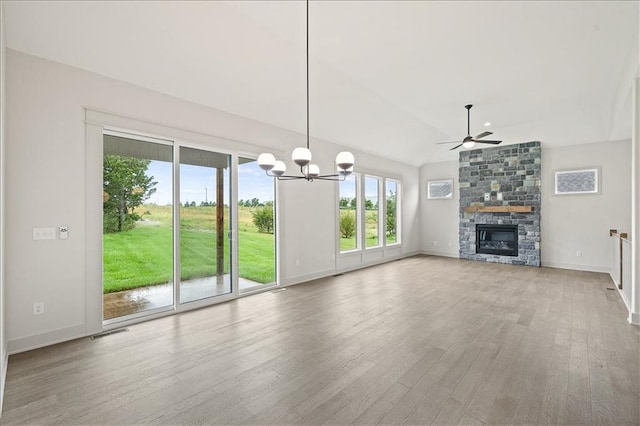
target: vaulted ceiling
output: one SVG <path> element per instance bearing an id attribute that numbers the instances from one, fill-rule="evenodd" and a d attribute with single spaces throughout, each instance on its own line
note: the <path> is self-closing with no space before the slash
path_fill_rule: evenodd
<path id="1" fill-rule="evenodd" d="M 538 140 L 546 147 L 625 139 L 631 136 L 631 85 L 638 68 L 638 2 L 592 1 L 495 2 L 377 1 L 311 1 L 309 7 L 309 29 L 311 136 L 419 166 L 423 163 L 457 159 L 457 152 L 447 151 L 452 145 L 435 145 L 441 141 L 460 139 L 466 135 L 466 104 L 473 103 L 471 134 L 489 130 L 506 144 Z M 54 2 L 4 1 L 7 47 L 63 63 L 303 134 L 305 130 L 305 7 L 304 1 L 118 2 L 84 1 Z"/>

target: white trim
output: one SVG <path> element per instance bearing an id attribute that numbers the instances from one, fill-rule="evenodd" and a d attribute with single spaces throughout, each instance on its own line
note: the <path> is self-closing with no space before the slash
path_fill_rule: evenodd
<path id="1" fill-rule="evenodd" d="M 54 330 L 39 334 L 24 337 L 9 341 L 8 344 L 8 352 L 10 355 L 35 349 L 91 335 L 96 333 L 87 333 L 85 324 L 80 324 L 75 326 Z"/>
<path id="2" fill-rule="evenodd" d="M 282 284 L 283 287 L 287 287 L 293 285 L 303 284 L 303 283 L 334 275 L 336 274 L 336 269 L 326 269 L 326 270 L 318 272 L 313 273 L 294 276 L 288 278 L 285 283 Z"/>
<path id="3" fill-rule="evenodd" d="M 425 250 L 421 251 L 421 254 L 431 256 L 435 256 L 452 258 L 456 258 L 460 259 L 459 254 L 458 252 L 444 252 L 429 250 Z"/>
<path id="4" fill-rule="evenodd" d="M 391 256 L 376 260 L 363 263 L 357 266 L 349 268 L 342 269 L 338 269 L 333 275 L 338 274 L 342 274 L 355 271 L 362 269 L 395 261 L 411 257 L 413 256 L 422 255 L 422 253 L 418 251 L 411 251 L 413 252 L 403 253 L 395 256 Z"/>
<path id="5" fill-rule="evenodd" d="M 102 259 L 103 255 L 102 236 L 103 231 L 102 226 L 102 196 L 97 188 L 101 188 L 103 184 L 103 172 L 102 167 L 90 167 L 90 165 L 101 164 L 103 156 L 103 126 L 95 124 L 85 124 L 85 131 L 85 227 L 85 263 L 86 267 L 85 274 L 85 329 L 78 335 L 89 335 L 97 333 L 103 330 L 103 302 L 102 279 L 103 270 Z"/>
<path id="6" fill-rule="evenodd" d="M 631 306 L 630 302 L 627 298 L 625 294 L 622 289 L 619 288 L 617 284 L 616 286 L 616 290 L 617 289 L 620 296 L 624 303 L 627 308 L 628 312 L 631 313 Z"/>
<path id="7" fill-rule="evenodd" d="M 1 368 L 0 387 L 0 418 L 1 420 L 3 406 L 4 394 L 7 373 L 9 352 L 8 354 L 8 346 L 6 343 L 3 348 L 2 355 L 3 353 L 3 358 L 0 362 L 2 362 Z"/>
<path id="8" fill-rule="evenodd" d="M 638 313 L 630 313 L 628 319 L 629 323 L 635 325 L 640 325 L 640 314 Z"/>
<path id="9" fill-rule="evenodd" d="M 140 132 L 148 136 L 160 139 L 164 139 L 168 138 L 172 140 L 178 139 L 189 140 L 205 143 L 208 148 L 213 141 L 223 146 L 231 147 L 234 151 L 254 153 L 256 155 L 265 151 L 265 147 L 230 138 L 168 125 L 142 118 L 126 116 L 118 113 L 85 106 L 85 123 L 90 124 L 94 124 L 127 131 L 135 131 L 137 135 Z M 281 154 L 284 152 L 279 149 L 268 149 L 275 154 Z"/>
<path id="10" fill-rule="evenodd" d="M 558 263 L 551 261 L 543 261 L 540 267 L 545 267 L 563 269 L 582 271 L 603 273 L 610 274 L 610 266 L 581 265 L 575 264 Z"/>

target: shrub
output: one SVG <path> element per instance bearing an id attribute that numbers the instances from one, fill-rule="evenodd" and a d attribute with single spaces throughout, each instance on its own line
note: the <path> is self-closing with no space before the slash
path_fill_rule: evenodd
<path id="1" fill-rule="evenodd" d="M 253 223 L 256 227 L 260 233 L 273 233 L 273 224 L 274 220 L 273 215 L 273 205 L 268 205 L 263 207 L 259 207 L 252 213 Z"/>
<path id="2" fill-rule="evenodd" d="M 388 196 L 387 200 L 386 219 L 386 232 L 388 236 L 394 235 L 396 232 L 396 224 L 397 206 L 396 201 L 397 199 L 396 192 L 391 192 Z"/>
<path id="3" fill-rule="evenodd" d="M 340 211 L 340 233 L 341 237 L 347 239 L 352 238 L 355 234 L 356 228 L 355 215 L 355 211 Z"/>

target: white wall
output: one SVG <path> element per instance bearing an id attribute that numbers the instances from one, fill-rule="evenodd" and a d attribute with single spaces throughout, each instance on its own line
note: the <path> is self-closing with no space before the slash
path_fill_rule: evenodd
<path id="1" fill-rule="evenodd" d="M 622 232 L 630 232 L 631 220 L 631 165 L 629 160 L 631 153 L 631 141 L 593 143 L 576 146 L 557 148 L 542 147 L 542 160 L 541 253 L 543 266 L 606 272 L 610 271 L 611 257 L 608 230 L 614 228 Z M 458 229 L 459 223 L 458 204 L 459 189 L 457 184 L 458 161 L 427 164 L 420 169 L 421 240 L 423 253 L 458 257 Z M 600 166 L 601 193 L 594 195 L 576 195 L 554 196 L 554 171 L 560 170 L 586 168 Z M 426 181 L 455 177 L 455 200 L 426 200 Z M 579 250 L 582 256 L 575 256 Z M 431 245 L 434 240 L 438 245 Z"/>
<path id="2" fill-rule="evenodd" d="M 453 257 L 459 257 L 459 185 L 458 181 L 459 161 L 455 161 L 427 164 L 420 169 L 420 189 L 421 223 L 421 249 L 423 253 L 428 254 Z M 454 195 L 452 199 L 427 199 L 427 181 L 450 179 L 454 179 Z"/>
<path id="3" fill-rule="evenodd" d="M 5 182 L 4 173 L 5 169 L 4 165 L 5 153 L 4 155 L 5 137 L 5 71 L 6 67 L 5 54 L 6 49 L 5 42 L 4 5 L 0 1 L 0 417 L 2 412 L 4 389 L 8 359 L 5 313 L 5 267 L 4 269 L 5 249 L 4 206 Z"/>
<path id="4" fill-rule="evenodd" d="M 543 266 L 609 272 L 611 263 L 609 229 L 617 229 L 621 232 L 631 232 L 631 159 L 631 141 L 597 143 L 551 149 L 542 148 L 542 184 L 541 253 Z M 554 195 L 554 172 L 558 170 L 588 168 L 600 166 L 600 193 L 593 195 Z M 577 256 L 577 251 L 581 251 L 581 256 Z"/>
<path id="5" fill-rule="evenodd" d="M 86 164 L 84 106 L 177 128 L 216 136 L 228 140 L 254 144 L 257 155 L 264 148 L 285 151 L 288 157 L 293 147 L 304 144 L 304 136 L 164 95 L 115 80 L 7 49 L 7 120 L 6 173 L 8 184 L 6 191 L 6 261 L 7 336 L 11 353 L 91 333 L 86 314 L 87 286 L 100 284 L 86 282 L 87 270 L 87 249 L 95 246 L 95 242 L 87 242 L 86 185 L 86 167 L 101 167 L 101 164 Z M 335 273 L 337 184 L 329 182 L 279 182 L 280 212 L 284 219 L 279 231 L 281 236 L 280 269 L 281 283 L 288 284 L 319 276 Z M 419 251 L 418 169 L 355 151 L 356 167 L 397 176 L 403 181 L 403 245 L 399 255 L 410 254 Z M 32 227 L 55 227 L 61 225 L 70 226 L 70 238 L 65 240 L 32 241 Z M 340 147 L 313 140 L 311 147 L 322 169 L 329 170 Z M 33 301 L 45 301 L 45 315 L 32 316 Z M 88 312 L 91 317 L 101 312 Z"/>

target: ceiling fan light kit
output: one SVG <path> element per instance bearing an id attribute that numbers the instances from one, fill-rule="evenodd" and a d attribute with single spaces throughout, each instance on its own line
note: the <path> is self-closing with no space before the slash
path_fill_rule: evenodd
<path id="1" fill-rule="evenodd" d="M 461 146 L 467 149 L 471 149 L 478 143 L 491 144 L 496 145 L 501 143 L 503 141 L 491 140 L 479 140 L 492 134 L 493 132 L 485 131 L 473 137 L 470 134 L 470 110 L 473 105 L 469 104 L 464 106 L 467 110 L 467 135 L 462 141 L 440 142 L 436 144 L 448 144 L 455 143 L 459 144 L 449 150 L 451 151 L 457 149 Z"/>
<path id="2" fill-rule="evenodd" d="M 298 147 L 293 150 L 292 155 L 292 160 L 300 169 L 300 175 L 286 175 L 286 165 L 283 161 L 277 160 L 273 154 L 269 153 L 263 153 L 259 155 L 257 161 L 260 168 L 269 176 L 274 177 L 279 180 L 296 180 L 303 179 L 311 182 L 314 180 L 323 180 L 344 181 L 349 175 L 353 173 L 353 167 L 355 160 L 354 156 L 351 152 L 345 151 L 338 153 L 336 157 L 336 161 L 337 173 L 325 175 L 321 175 L 319 166 L 311 163 L 312 158 L 312 154 L 310 150 L 309 121 L 309 0 L 306 3 L 306 147 Z"/>

